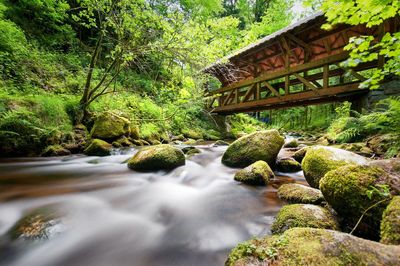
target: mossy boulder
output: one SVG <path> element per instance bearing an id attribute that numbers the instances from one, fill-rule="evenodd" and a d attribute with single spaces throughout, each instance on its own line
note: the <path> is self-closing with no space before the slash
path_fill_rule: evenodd
<path id="1" fill-rule="evenodd" d="M 366 158 L 351 152 L 331 147 L 316 146 L 308 148 L 305 156 L 302 162 L 302 168 L 304 172 L 305 177 L 310 186 L 315 188 L 319 188 L 319 183 L 321 179 L 326 173 L 330 171 L 349 164 L 360 165 L 366 164 L 369 162 Z"/>
<path id="2" fill-rule="evenodd" d="M 60 145 L 51 145 L 47 147 L 45 147 L 47 148 L 43 151 L 42 156 L 48 157 L 53 156 L 66 156 L 71 154 L 71 152 L 67 149 Z"/>
<path id="3" fill-rule="evenodd" d="M 274 178 L 274 173 L 266 162 L 260 160 L 237 172 L 234 177 L 234 180 L 247 184 L 252 185 L 267 185 L 270 179 Z"/>
<path id="4" fill-rule="evenodd" d="M 363 218 L 363 223 L 357 234 L 373 239 L 377 239 L 379 235 L 379 227 L 383 212 L 389 201 L 384 201 L 377 205 L 375 204 L 388 198 L 387 192 L 394 194 L 398 194 L 399 185 L 398 180 L 394 179 L 381 168 L 376 166 L 348 165 L 329 172 L 320 180 L 320 189 L 329 205 L 340 215 L 346 219 L 350 228 L 354 227 L 358 219 L 364 214 L 365 210 L 369 209 Z M 375 207 L 369 208 L 375 205 Z"/>
<path id="5" fill-rule="evenodd" d="M 116 147 L 128 147 L 133 146 L 133 144 L 126 136 L 122 136 L 112 143 L 113 146 Z"/>
<path id="6" fill-rule="evenodd" d="M 381 231 L 380 234 L 381 238 L 380 242 L 386 244 L 396 245 L 400 245 L 400 196 L 395 196 L 387 207 L 383 213 L 382 221 L 380 227 Z"/>
<path id="7" fill-rule="evenodd" d="M 130 138 L 136 140 L 140 139 L 140 130 L 139 126 L 135 124 L 131 124 L 130 127 Z"/>
<path id="8" fill-rule="evenodd" d="M 195 155 L 196 154 L 200 154 L 201 152 L 199 149 L 195 148 L 193 149 L 189 149 L 191 150 L 187 151 L 186 155 L 189 156 Z"/>
<path id="9" fill-rule="evenodd" d="M 85 148 L 84 153 L 85 154 L 91 156 L 106 156 L 111 154 L 112 145 L 108 143 L 105 141 L 98 139 L 93 139 L 87 147 Z"/>
<path id="10" fill-rule="evenodd" d="M 182 131 L 183 135 L 187 138 L 196 140 L 204 138 L 203 137 L 203 135 L 200 129 L 187 129 Z"/>
<path id="11" fill-rule="evenodd" d="M 281 158 L 277 160 L 276 165 L 276 169 L 281 172 L 285 172 L 288 173 L 301 171 L 301 164 L 294 159 L 290 158 Z"/>
<path id="12" fill-rule="evenodd" d="M 320 206 L 309 204 L 290 204 L 282 207 L 278 213 L 272 225 L 271 230 L 273 234 L 280 234 L 289 229 L 295 227 L 307 227 L 323 229 L 327 229 L 338 230 L 339 226 L 337 219 L 326 209 Z"/>
<path id="13" fill-rule="evenodd" d="M 91 137 L 105 140 L 114 139 L 124 135 L 128 136 L 130 133 L 130 122 L 129 120 L 114 113 L 110 112 L 104 112 L 97 116 L 94 121 L 94 124 L 91 131 Z"/>
<path id="14" fill-rule="evenodd" d="M 289 266 L 305 265 L 316 266 L 324 265 L 328 266 L 345 265 L 400 265 L 400 246 L 390 246 L 356 237 L 349 234 L 331 230 L 310 228 L 294 228 L 286 231 L 281 235 L 270 236 L 262 239 L 254 239 L 241 243 L 231 251 L 225 265 L 228 266 L 261 266 L 266 265 Z"/>
<path id="15" fill-rule="evenodd" d="M 128 167 L 131 169 L 140 171 L 161 170 L 168 170 L 173 169 L 180 166 L 185 165 L 185 157 L 183 152 L 179 149 L 170 145 L 166 144 L 162 144 L 155 146 L 144 148 L 135 154 L 128 162 Z"/>
<path id="16" fill-rule="evenodd" d="M 261 160 L 267 162 L 271 166 L 275 165 L 276 158 L 284 142 L 284 138 L 281 136 L 277 130 L 267 130 L 265 131 L 260 131 L 249 134 L 238 139 L 231 144 L 229 146 L 222 157 L 222 161 L 225 165 L 233 167 L 245 167 L 257 161 Z"/>
<path id="17" fill-rule="evenodd" d="M 367 147 L 371 149 L 374 153 L 380 155 L 384 155 L 393 145 L 398 139 L 398 135 L 394 134 L 385 134 L 383 135 L 376 135 L 371 137 L 366 141 Z"/>
<path id="18" fill-rule="evenodd" d="M 286 148 L 295 148 L 299 146 L 299 143 L 297 139 L 293 138 L 286 140 L 283 147 Z"/>
<path id="19" fill-rule="evenodd" d="M 308 147 L 304 147 L 300 149 L 294 153 L 293 154 L 292 156 L 297 162 L 302 163 L 302 161 L 306 154 L 307 150 L 310 147 L 306 146 Z"/>
<path id="20" fill-rule="evenodd" d="M 213 145 L 214 147 L 221 146 L 229 146 L 229 143 L 225 141 L 221 140 L 217 140 Z"/>
<path id="21" fill-rule="evenodd" d="M 289 203 L 293 203 L 314 204 L 321 204 L 324 200 L 323 194 L 320 190 L 303 185 L 299 184 L 291 183 L 289 184 L 284 184 L 280 186 L 277 193 L 279 198 Z"/>

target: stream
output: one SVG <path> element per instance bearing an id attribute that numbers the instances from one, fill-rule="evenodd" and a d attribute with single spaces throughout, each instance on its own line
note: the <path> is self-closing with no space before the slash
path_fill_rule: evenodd
<path id="1" fill-rule="evenodd" d="M 147 173 L 140 173 L 128 169 L 125 162 L 138 150 L 134 148 L 122 151 L 116 151 L 114 155 L 105 157 L 91 157 L 80 155 L 54 158 L 26 158 L 8 159 L 0 161 L 0 265 L 13 266 L 81 266 L 136 266 L 175 265 L 180 266 L 223 265 L 230 250 L 240 242 L 251 238 L 270 234 L 270 226 L 275 215 L 283 204 L 276 196 L 277 187 L 283 183 L 293 182 L 306 183 L 301 172 L 290 174 L 276 173 L 277 177 L 266 187 L 253 187 L 241 184 L 233 180 L 233 176 L 237 169 L 228 168 L 221 164 L 221 156 L 227 147 L 198 146 L 202 153 L 186 159 L 186 165 L 169 172 L 162 171 Z M 61 216 L 47 228 L 49 237 L 43 241 L 34 241 L 28 244 L 23 241 L 10 240 L 7 235 L 17 221 L 34 209 L 47 208 Z"/>

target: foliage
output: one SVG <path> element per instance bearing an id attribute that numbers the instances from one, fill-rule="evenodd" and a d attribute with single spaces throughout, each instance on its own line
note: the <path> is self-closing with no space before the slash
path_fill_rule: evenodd
<path id="1" fill-rule="evenodd" d="M 384 69 L 377 69 L 369 79 L 362 83 L 361 87 L 368 87 L 375 89 L 379 87 L 379 82 L 388 76 L 395 75 L 400 76 L 399 65 L 400 67 L 400 46 L 399 42 L 400 34 L 398 32 L 393 34 L 387 33 L 376 42 L 372 36 L 362 36 L 358 38 L 351 38 L 350 43 L 344 48 L 350 52 L 350 59 L 343 64 L 348 67 L 354 67 L 361 63 L 368 62 L 376 60 L 380 57 L 385 60 Z M 376 26 L 381 27 L 382 23 L 387 19 L 392 18 L 400 14 L 400 1 L 396 0 L 384 0 L 380 1 L 372 0 L 357 0 L 353 1 L 341 0 L 326 0 L 322 6 L 329 23 L 323 27 L 327 29 L 331 28 L 333 24 L 345 23 L 353 25 L 364 24 L 368 27 Z"/>

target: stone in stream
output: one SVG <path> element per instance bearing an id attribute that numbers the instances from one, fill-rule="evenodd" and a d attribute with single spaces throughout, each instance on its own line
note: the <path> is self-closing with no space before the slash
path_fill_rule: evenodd
<path id="1" fill-rule="evenodd" d="M 392 195 L 399 194 L 400 183 L 398 179 L 391 176 L 380 167 L 360 165 L 347 165 L 331 171 L 326 174 L 320 181 L 320 188 L 326 201 L 341 217 L 345 219 L 350 229 L 354 227 L 359 218 L 364 214 L 361 224 L 356 232 L 358 235 L 373 239 L 379 239 L 379 228 L 383 212 L 385 208 L 389 203 L 388 198 L 390 192 Z M 368 209 L 368 213 L 364 211 Z"/>
<path id="2" fill-rule="evenodd" d="M 62 223 L 61 218 L 62 215 L 51 208 L 47 207 L 43 207 L 36 210 L 32 211 L 23 217 L 9 230 L 8 235 L 11 239 L 15 240 L 34 241 L 41 240 L 45 240 L 53 237 L 61 233 L 65 229 Z"/>
<path id="3" fill-rule="evenodd" d="M 278 171 L 288 173 L 301 171 L 301 164 L 295 160 L 291 158 L 282 158 L 278 159 L 276 164 L 276 168 Z"/>
<path id="4" fill-rule="evenodd" d="M 133 146 L 133 143 L 125 136 L 123 136 L 119 138 L 113 142 L 112 143 L 113 146 L 118 148 L 123 147 L 128 147 Z"/>
<path id="5" fill-rule="evenodd" d="M 377 242 L 367 240 L 353 236 L 349 234 L 331 230 L 310 228 L 294 228 L 286 231 L 281 235 L 268 236 L 262 239 L 253 239 L 239 244 L 231 251 L 225 265 L 228 266 L 252 266 L 275 265 L 303 265 L 316 266 L 325 265 L 329 266 L 338 265 L 400 265 L 400 246 L 385 245 Z"/>
<path id="6" fill-rule="evenodd" d="M 280 186 L 277 193 L 279 198 L 289 203 L 293 203 L 314 204 L 319 204 L 323 202 L 324 198 L 320 190 L 303 185 L 299 184 L 292 183 L 290 184 L 284 184 Z"/>
<path id="7" fill-rule="evenodd" d="M 46 148 L 41 155 L 42 156 L 48 157 L 49 156 L 66 156 L 71 154 L 71 152 L 67 149 L 60 145 L 51 145 L 47 147 Z"/>
<path id="8" fill-rule="evenodd" d="M 297 162 L 302 163 L 302 161 L 306 154 L 307 150 L 310 147 L 306 146 L 308 147 L 304 147 L 297 151 L 292 155 L 293 159 L 295 159 Z"/>
<path id="9" fill-rule="evenodd" d="M 319 183 L 321 179 L 326 173 L 330 171 L 349 164 L 356 165 L 366 165 L 369 161 L 364 157 L 351 152 L 340 149 L 329 147 L 317 146 L 307 148 L 306 154 L 302 162 L 302 168 L 304 172 L 304 175 L 307 181 L 310 186 L 315 188 L 319 188 Z"/>
<path id="10" fill-rule="evenodd" d="M 400 196 L 395 196 L 387 207 L 383 213 L 382 220 L 380 228 L 381 232 L 380 233 L 381 238 L 380 242 L 386 244 L 396 245 L 400 245 Z"/>
<path id="11" fill-rule="evenodd" d="M 222 161 L 225 165 L 233 167 L 245 167 L 257 161 L 262 160 L 266 162 L 271 166 L 275 165 L 276 158 L 284 142 L 284 138 L 281 136 L 277 130 L 267 130 L 265 131 L 260 131 L 249 134 L 238 139 L 231 144 L 229 146 L 222 157 Z"/>
<path id="12" fill-rule="evenodd" d="M 105 156 L 110 155 L 112 147 L 113 146 L 105 141 L 98 139 L 93 139 L 84 151 L 84 154 L 91 156 Z"/>
<path id="13" fill-rule="evenodd" d="M 274 173 L 266 162 L 260 160 L 237 172 L 234 177 L 234 180 L 247 184 L 252 185 L 267 185 L 270 179 L 274 178 Z"/>
<path id="14" fill-rule="evenodd" d="M 217 140 L 213 145 L 213 147 L 222 146 L 229 146 L 229 143 L 223 140 Z"/>
<path id="15" fill-rule="evenodd" d="M 295 148 L 299 146 L 298 140 L 294 138 L 290 138 L 292 139 L 288 139 L 284 144 L 283 147 L 286 148 Z"/>
<path id="16" fill-rule="evenodd" d="M 193 149 L 188 150 L 186 153 L 187 156 L 190 156 L 201 153 L 202 152 L 198 149 L 193 147 Z"/>
<path id="17" fill-rule="evenodd" d="M 273 234 L 280 234 L 289 229 L 295 227 L 307 227 L 323 229 L 327 229 L 338 230 L 339 226 L 338 222 L 335 216 L 326 209 L 320 206 L 309 204 L 291 204 L 283 207 L 281 209 L 278 213 L 272 225 L 271 230 Z"/>
<path id="18" fill-rule="evenodd" d="M 179 166 L 185 165 L 185 156 L 183 152 L 179 149 L 170 145 L 165 144 L 158 145 L 144 148 L 137 152 L 132 158 L 128 160 L 128 166 L 130 169 L 142 171 L 161 170 L 168 170 L 173 169 Z"/>
<path id="19" fill-rule="evenodd" d="M 93 127 L 91 131 L 91 137 L 96 138 L 108 140 L 117 138 L 121 136 L 126 135 L 126 136 L 130 134 L 130 121 L 127 119 L 116 114 L 112 112 L 103 112 L 102 114 L 98 115 L 95 119 Z"/>

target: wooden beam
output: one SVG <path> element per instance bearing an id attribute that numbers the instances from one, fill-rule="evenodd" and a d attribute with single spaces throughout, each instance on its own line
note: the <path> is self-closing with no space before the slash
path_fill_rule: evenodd
<path id="1" fill-rule="evenodd" d="M 352 75 L 356 78 L 361 81 L 364 81 L 368 79 L 366 78 L 352 69 L 343 67 L 339 64 L 336 64 L 337 67 L 342 69 L 346 72 L 347 72 Z"/>
<path id="2" fill-rule="evenodd" d="M 326 63 L 323 67 L 323 88 L 325 88 L 325 89 L 329 87 L 329 65 L 327 64 Z"/>
<path id="3" fill-rule="evenodd" d="M 233 89 L 247 86 L 255 83 L 274 79 L 282 77 L 289 74 L 289 75 L 294 72 L 302 72 L 302 71 L 323 66 L 325 64 L 329 64 L 339 62 L 344 60 L 348 58 L 348 52 L 343 53 L 339 54 L 328 57 L 315 61 L 311 61 L 311 62 L 296 66 L 291 68 L 290 71 L 286 70 L 276 71 L 277 72 L 267 73 L 263 74 L 256 78 L 249 80 L 240 81 L 220 89 L 213 92 L 214 94 L 219 93 L 225 92 Z"/>
<path id="4" fill-rule="evenodd" d="M 290 92 L 290 80 L 289 75 L 285 75 L 285 82 L 284 86 L 285 90 L 285 93 L 287 96 Z"/>
<path id="5" fill-rule="evenodd" d="M 222 106 L 226 106 L 228 102 L 232 96 L 234 92 L 234 90 L 231 90 L 228 94 L 223 103 Z"/>
<path id="6" fill-rule="evenodd" d="M 271 85 L 267 82 L 264 83 L 269 90 L 273 93 L 274 93 L 276 97 L 281 98 L 282 98 L 282 97 L 278 91 Z"/>
<path id="7" fill-rule="evenodd" d="M 315 92 L 315 94 L 319 95 L 318 90 L 318 88 L 310 82 L 301 76 L 297 73 L 293 73 L 294 76 L 309 88 Z"/>
<path id="8" fill-rule="evenodd" d="M 255 87 L 256 89 L 256 84 L 254 85 L 247 90 L 244 96 L 244 97 L 241 102 L 245 102 L 248 101 L 252 93 L 253 93 L 254 96 Z"/>
<path id="9" fill-rule="evenodd" d="M 324 89 L 320 89 L 317 98 L 313 91 L 308 91 L 290 94 L 282 97 L 282 99 L 275 97 L 266 98 L 258 101 L 254 101 L 243 103 L 233 106 L 225 106 L 216 108 L 214 112 L 240 112 L 244 110 L 244 109 L 249 110 L 252 108 L 261 108 L 268 105 L 276 105 L 295 102 L 305 102 L 309 100 L 322 99 L 329 96 L 334 97 L 338 96 L 341 94 L 345 94 L 353 92 L 357 92 L 368 91 L 368 89 L 359 89 L 359 83 L 351 83 L 341 86 L 331 87 Z"/>

